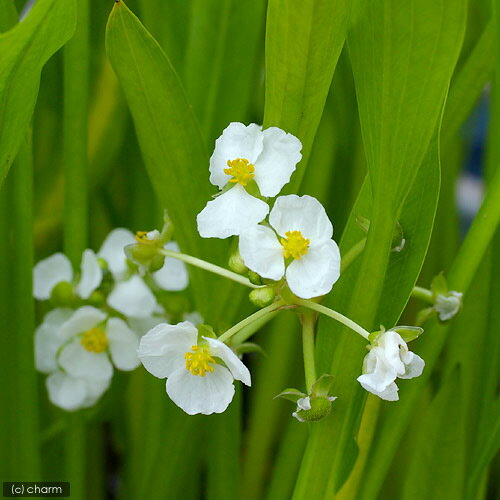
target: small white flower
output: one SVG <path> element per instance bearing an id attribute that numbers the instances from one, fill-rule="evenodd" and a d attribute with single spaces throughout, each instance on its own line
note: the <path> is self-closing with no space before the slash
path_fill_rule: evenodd
<path id="1" fill-rule="evenodd" d="M 462 298 L 463 294 L 459 292 L 453 291 L 449 291 L 446 295 L 438 294 L 436 298 L 434 307 L 441 321 L 446 321 L 451 319 L 460 311 L 462 304 Z"/>
<path id="2" fill-rule="evenodd" d="M 359 376 L 357 379 L 363 388 L 385 400 L 391 401 L 395 401 L 399 399 L 398 392 L 398 388 L 395 382 L 396 378 L 407 379 L 413 378 L 419 376 L 422 372 L 425 364 L 424 360 L 414 353 L 408 350 L 407 345 L 400 335 L 392 330 L 388 330 L 379 334 L 369 352 L 364 358 L 363 367 L 363 375 Z"/>
<path id="3" fill-rule="evenodd" d="M 104 241 L 97 255 L 106 261 L 109 269 L 115 280 L 120 281 L 124 279 L 128 271 L 127 258 L 124 250 L 126 246 L 137 242 L 132 232 L 123 228 L 116 228 L 110 232 Z"/>
<path id="4" fill-rule="evenodd" d="M 67 411 L 72 411 L 93 406 L 110 385 L 111 377 L 103 379 L 90 377 L 74 377 L 60 370 L 52 373 L 47 377 L 46 382 L 50 401 L 55 405 Z"/>
<path id="5" fill-rule="evenodd" d="M 72 267 L 68 258 L 63 253 L 57 253 L 35 264 L 33 272 L 33 294 L 36 299 L 41 300 L 45 300 L 50 299 L 52 291 L 56 285 L 62 282 L 72 283 L 74 275 Z M 98 288 L 102 280 L 102 270 L 95 254 L 92 250 L 86 249 L 83 253 L 81 263 L 81 276 L 76 288 L 76 292 L 82 299 L 88 299 L 94 290 Z"/>
<path id="6" fill-rule="evenodd" d="M 329 292 L 340 275 L 340 254 L 337 244 L 332 239 L 333 227 L 323 207 L 315 198 L 308 196 L 287 195 L 277 198 L 269 217 L 269 222 L 273 229 L 263 225 L 256 225 L 240 234 L 239 250 L 247 267 L 263 277 L 277 281 L 285 275 L 289 287 L 294 294 L 305 299 L 321 296 Z"/>
<path id="7" fill-rule="evenodd" d="M 294 136 L 274 126 L 265 130 L 255 124 L 245 125 L 241 123 L 232 122 L 217 140 L 214 151 L 210 159 L 210 182 L 221 190 L 227 187 L 228 183 L 235 185 L 208 203 L 197 218 L 198 230 L 202 237 L 226 238 L 233 235 L 238 235 L 245 229 L 262 221 L 270 210 L 267 203 L 251 195 L 246 189 L 249 182 L 255 181 L 263 197 L 275 197 L 289 180 L 302 156 L 300 152 L 302 147 L 301 142 Z"/>
<path id="8" fill-rule="evenodd" d="M 232 400 L 234 393 L 233 379 L 239 380 L 250 387 L 251 379 L 249 371 L 228 346 L 215 339 L 203 337 L 203 342 L 198 345 L 198 331 L 190 322 L 183 322 L 176 325 L 160 324 L 142 337 L 138 351 L 139 358 L 146 369 L 153 375 L 159 378 L 167 378 L 166 391 L 172 401 L 190 415 L 220 413 L 224 411 Z"/>

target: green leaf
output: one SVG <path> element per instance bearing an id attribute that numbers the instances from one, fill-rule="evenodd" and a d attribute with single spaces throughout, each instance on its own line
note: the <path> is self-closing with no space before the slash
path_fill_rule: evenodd
<path id="1" fill-rule="evenodd" d="M 296 192 L 302 181 L 312 145 L 321 117 L 334 71 L 344 42 L 353 4 L 352 0 L 306 0 L 299 2 L 290 2 L 286 0 L 270 0 L 268 5 L 266 35 L 266 89 L 264 123 L 264 127 L 277 126 L 297 136 L 303 143 L 303 158 L 285 191 Z"/>
<path id="2" fill-rule="evenodd" d="M 122 1 L 114 4 L 108 23 L 106 41 L 108 56 L 122 86 L 131 111 L 146 167 L 159 200 L 166 208 L 177 230 L 175 237 L 183 250 L 192 255 L 201 255 L 208 260 L 217 260 L 225 253 L 220 251 L 222 242 L 217 246 L 200 238 L 196 228 L 196 215 L 210 198 L 210 185 L 208 181 L 208 157 L 197 122 L 177 74 L 159 45 Z M 210 281 L 196 270 L 191 269 L 193 289 L 202 315 L 209 318 L 207 285 Z"/>
<path id="3" fill-rule="evenodd" d="M 294 388 L 287 388 L 280 393 L 275 396 L 274 398 L 282 398 L 293 402 L 296 403 L 299 399 L 307 396 L 308 395 Z"/>
<path id="4" fill-rule="evenodd" d="M 16 155 L 32 116 L 38 93 L 41 71 L 47 61 L 73 34 L 75 27 L 75 7 L 74 0 L 39 0 L 33 7 L 25 20 L 7 32 L 0 35 L 0 90 L 0 187 Z"/>

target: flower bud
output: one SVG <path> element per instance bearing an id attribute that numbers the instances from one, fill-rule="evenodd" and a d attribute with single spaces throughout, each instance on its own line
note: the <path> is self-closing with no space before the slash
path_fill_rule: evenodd
<path id="1" fill-rule="evenodd" d="M 331 411 L 332 401 L 336 399 L 335 397 L 320 396 L 320 397 L 308 396 L 297 401 L 297 410 L 292 415 L 300 422 L 308 422 L 317 421 L 322 419 L 329 415 Z"/>
<path id="2" fill-rule="evenodd" d="M 248 273 L 248 277 L 251 283 L 255 284 L 256 285 L 262 285 L 262 278 L 257 273 L 253 271 L 249 271 Z"/>
<path id="3" fill-rule="evenodd" d="M 142 269 L 151 272 L 157 271 L 163 267 L 165 257 L 157 252 L 162 247 L 155 244 L 147 243 L 138 243 L 136 244 L 132 244 L 125 247 L 125 252 L 128 258 Z"/>
<path id="4" fill-rule="evenodd" d="M 105 297 L 103 293 L 97 290 L 93 292 L 92 293 L 88 299 L 88 301 L 92 306 L 97 307 L 101 307 L 105 302 Z"/>
<path id="5" fill-rule="evenodd" d="M 232 253 L 229 259 L 228 264 L 229 268 L 234 272 L 238 273 L 239 274 L 245 274 L 248 270 L 241 256 L 239 251 L 237 249 L 236 251 Z"/>
<path id="6" fill-rule="evenodd" d="M 250 292 L 249 297 L 250 301 L 255 305 L 259 307 L 264 307 L 271 304 L 274 300 L 275 296 L 275 292 L 273 288 L 268 287 L 259 288 L 255 289 Z"/>
<path id="7" fill-rule="evenodd" d="M 62 281 L 57 284 L 52 290 L 51 295 L 51 301 L 55 307 L 68 307 L 72 306 L 75 300 L 75 296 L 73 286 L 72 284 L 66 281 Z"/>

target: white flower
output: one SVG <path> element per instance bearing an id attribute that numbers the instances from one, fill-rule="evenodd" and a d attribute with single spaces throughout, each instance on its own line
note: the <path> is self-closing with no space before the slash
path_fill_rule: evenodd
<path id="1" fill-rule="evenodd" d="M 321 296 L 329 292 L 340 275 L 340 254 L 337 244 L 332 239 L 333 227 L 323 207 L 315 198 L 308 196 L 287 195 L 277 198 L 269 217 L 269 222 L 273 229 L 263 225 L 256 225 L 240 234 L 239 251 L 247 267 L 263 277 L 277 281 L 285 275 L 289 287 L 294 294 L 305 299 Z"/>
<path id="2" fill-rule="evenodd" d="M 90 377 L 74 377 L 60 370 L 52 373 L 47 377 L 46 382 L 50 401 L 55 405 L 68 411 L 72 411 L 93 406 L 110 385 L 111 377 L 103 379 Z"/>
<path id="3" fill-rule="evenodd" d="M 99 257 L 105 259 L 116 282 L 115 286 L 109 295 L 107 301 L 110 306 L 130 318 L 149 318 L 157 308 L 157 302 L 155 296 L 139 275 L 130 275 L 128 271 L 127 258 L 124 250 L 126 246 L 137 242 L 132 232 L 122 228 L 117 228 L 110 232 L 98 253 Z M 189 283 L 188 274 L 184 263 L 173 258 L 165 258 L 164 266 L 153 274 L 153 279 L 161 289 L 169 291 L 177 291 L 185 289 Z M 164 247 L 171 250 L 179 251 L 178 243 L 169 242 Z M 149 240 L 158 237 L 158 231 L 151 231 L 145 234 Z"/>
<path id="4" fill-rule="evenodd" d="M 50 298 L 52 291 L 56 285 L 62 282 L 72 283 L 74 278 L 72 266 L 68 258 L 63 253 L 56 253 L 36 264 L 33 271 L 33 296 L 39 300 L 45 300 Z M 95 254 L 92 250 L 86 249 L 83 253 L 81 263 L 81 276 L 76 288 L 76 292 L 82 299 L 88 299 L 94 290 L 98 288 L 102 280 L 102 270 Z"/>
<path id="5" fill-rule="evenodd" d="M 395 401 L 399 399 L 398 392 L 398 388 L 395 382 L 396 378 L 407 379 L 413 378 L 419 376 L 422 372 L 425 364 L 424 360 L 414 353 L 408 350 L 407 345 L 400 335 L 394 331 L 390 330 L 379 334 L 369 352 L 364 358 L 363 367 L 363 374 L 357 378 L 363 388 L 385 400 L 391 401 Z"/>
<path id="6" fill-rule="evenodd" d="M 460 311 L 462 303 L 462 298 L 463 294 L 459 292 L 453 291 L 449 291 L 447 295 L 438 294 L 436 298 L 434 307 L 441 321 L 446 321 L 451 319 Z"/>
<path id="7" fill-rule="evenodd" d="M 238 235 L 245 229 L 262 221 L 270 209 L 265 202 L 251 195 L 246 189 L 249 182 L 255 181 L 263 197 L 275 197 L 289 180 L 302 156 L 300 152 L 303 144 L 295 137 L 274 126 L 265 130 L 255 124 L 246 125 L 234 122 L 228 126 L 217 140 L 214 151 L 210 159 L 210 182 L 221 190 L 227 187 L 228 183 L 235 185 L 208 203 L 197 218 L 198 230 L 202 237 L 226 238 L 233 235 Z"/>
<path id="8" fill-rule="evenodd" d="M 198 345 L 198 331 L 190 322 L 183 322 L 176 325 L 160 324 L 142 337 L 138 351 L 139 358 L 146 369 L 153 375 L 159 378 L 167 378 L 166 391 L 175 404 L 191 415 L 201 413 L 205 415 L 224 412 L 234 396 L 233 379 L 239 380 L 250 387 L 251 379 L 249 371 L 228 346 L 215 339 L 204 337 L 202 342 Z"/>

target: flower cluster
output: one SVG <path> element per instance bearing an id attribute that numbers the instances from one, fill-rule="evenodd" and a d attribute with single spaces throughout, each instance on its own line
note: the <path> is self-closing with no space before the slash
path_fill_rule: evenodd
<path id="1" fill-rule="evenodd" d="M 165 258 L 158 270 L 148 274 L 140 273 L 140 268 L 127 258 L 125 249 L 140 244 L 143 238 L 142 233 L 135 237 L 129 230 L 118 228 L 109 234 L 97 254 L 88 248 L 83 252 L 79 275 L 75 273 L 68 258 L 63 253 L 57 253 L 37 263 L 33 272 L 33 295 L 39 300 L 49 302 L 56 307 L 49 311 L 35 333 L 35 354 L 36 366 L 39 371 L 48 375 L 46 382 L 50 400 L 56 405 L 66 410 L 71 411 L 94 405 L 110 385 L 114 368 L 126 371 L 134 370 L 140 363 L 137 353 L 140 335 L 153 326 L 168 319 L 168 313 L 158 300 L 156 290 L 180 291 L 188 287 L 188 275 L 184 264 L 172 258 Z M 161 242 L 167 249 L 179 250 L 175 242 Z"/>

